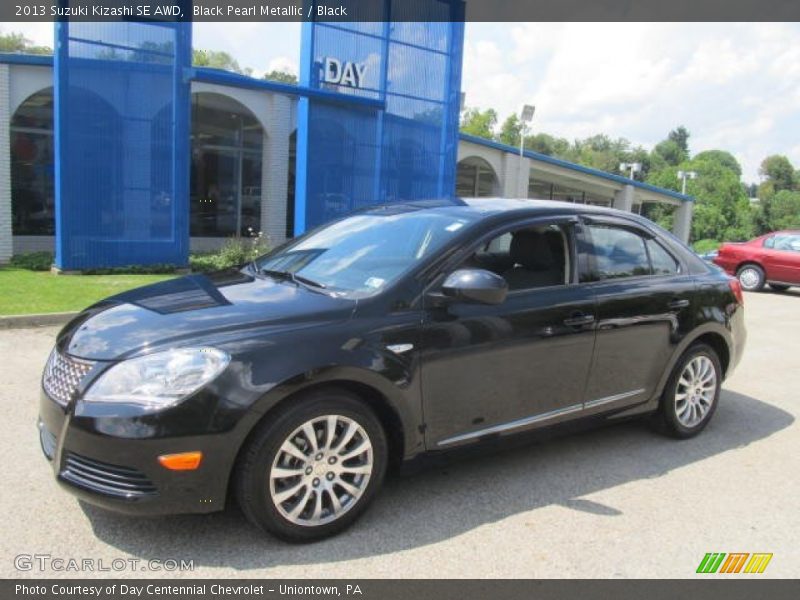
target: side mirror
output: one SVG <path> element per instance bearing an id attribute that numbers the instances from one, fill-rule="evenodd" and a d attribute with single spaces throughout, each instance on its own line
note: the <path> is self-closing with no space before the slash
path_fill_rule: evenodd
<path id="1" fill-rule="evenodd" d="M 490 271 L 479 269 L 460 269 L 448 275 L 442 286 L 442 294 L 457 301 L 494 305 L 502 303 L 505 299 L 508 291 L 508 284 L 504 278 Z"/>

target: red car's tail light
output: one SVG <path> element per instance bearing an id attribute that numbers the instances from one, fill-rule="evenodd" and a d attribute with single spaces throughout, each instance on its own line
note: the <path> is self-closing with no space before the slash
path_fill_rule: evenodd
<path id="1" fill-rule="evenodd" d="M 738 305 L 743 306 L 744 302 L 743 294 L 741 285 L 738 279 L 734 278 L 730 278 L 729 283 L 730 287 L 736 299 Z"/>

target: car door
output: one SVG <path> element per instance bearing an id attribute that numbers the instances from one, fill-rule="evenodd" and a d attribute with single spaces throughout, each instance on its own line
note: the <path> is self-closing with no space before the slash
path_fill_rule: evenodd
<path id="1" fill-rule="evenodd" d="M 575 284 L 573 224 L 566 220 L 541 220 L 511 225 L 487 235 L 444 268 L 430 288 L 434 293 L 446 275 L 457 268 L 481 266 L 502 272 L 503 237 L 531 226 L 548 229 L 548 235 L 558 230 L 563 237 L 564 249 L 563 282 L 555 285 L 511 289 L 503 303 L 497 305 L 434 302 L 430 294 L 425 300 L 421 351 L 422 387 L 426 442 L 430 450 L 466 443 L 490 435 L 514 432 L 563 419 L 580 410 L 594 342 L 594 298 L 589 290 Z M 477 266 L 475 249 L 486 250 Z M 468 254 L 473 260 L 463 262 Z"/>
<path id="2" fill-rule="evenodd" d="M 768 280 L 796 285 L 800 283 L 800 234 L 779 233 L 765 239 L 763 249 L 764 254 L 763 261 L 766 271 Z"/>
<path id="3" fill-rule="evenodd" d="M 594 356 L 586 388 L 585 409 L 606 410 L 646 401 L 652 396 L 677 343 L 693 327 L 692 304 L 695 287 L 694 278 L 666 244 L 647 230 L 626 219 L 585 218 L 578 240 L 580 280 L 595 295 L 597 302 L 597 328 Z"/>

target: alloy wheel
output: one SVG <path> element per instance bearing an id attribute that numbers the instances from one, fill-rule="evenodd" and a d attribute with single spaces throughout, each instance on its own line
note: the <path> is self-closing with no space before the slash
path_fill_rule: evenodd
<path id="1" fill-rule="evenodd" d="M 294 430 L 281 445 L 272 464 L 269 475 L 269 492 L 273 503 L 282 516 L 293 524 L 305 526 L 319 526 L 336 520 L 352 508 L 364 494 L 373 471 L 374 461 L 372 444 L 365 429 L 353 419 L 339 415 L 325 415 L 311 419 Z"/>
<path id="2" fill-rule="evenodd" d="M 695 357 L 687 363 L 678 381 L 675 396 L 675 410 L 678 421 L 687 428 L 692 428 L 700 424 L 711 409 L 716 396 L 718 379 L 715 366 L 712 360 L 703 354 Z"/>

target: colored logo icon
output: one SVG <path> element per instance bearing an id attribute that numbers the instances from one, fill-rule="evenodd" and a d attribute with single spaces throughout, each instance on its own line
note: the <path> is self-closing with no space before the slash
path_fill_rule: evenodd
<path id="1" fill-rule="evenodd" d="M 758 574 L 763 573 L 773 557 L 773 553 L 706 553 L 696 570 L 697 573 L 708 574 Z"/>

